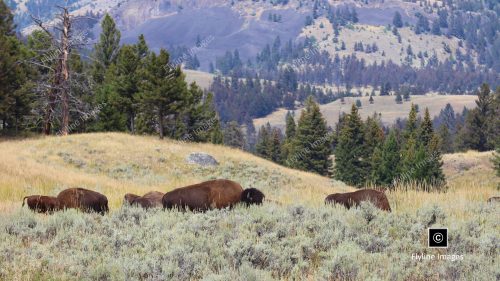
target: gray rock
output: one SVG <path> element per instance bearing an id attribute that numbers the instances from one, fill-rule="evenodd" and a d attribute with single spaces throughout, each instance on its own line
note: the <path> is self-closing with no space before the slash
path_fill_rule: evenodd
<path id="1" fill-rule="evenodd" d="M 200 152 L 196 152 L 189 154 L 185 161 L 189 164 L 197 164 L 203 166 L 218 166 L 219 164 L 214 157 L 206 153 Z"/>

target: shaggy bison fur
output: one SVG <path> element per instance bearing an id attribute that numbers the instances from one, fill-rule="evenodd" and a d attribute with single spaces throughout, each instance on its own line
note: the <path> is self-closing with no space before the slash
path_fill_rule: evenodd
<path id="1" fill-rule="evenodd" d="M 141 197 L 135 198 L 131 203 L 131 205 L 136 205 L 146 209 L 150 208 L 161 207 L 163 206 L 162 201 L 162 199 L 164 195 L 164 193 L 156 191 L 152 191 L 147 193 Z"/>
<path id="2" fill-rule="evenodd" d="M 205 211 L 211 209 L 217 208 L 219 209 L 233 206 L 239 202 L 245 202 L 247 205 L 252 204 L 261 204 L 264 196 L 261 192 L 256 189 L 251 189 L 243 190 L 240 184 L 230 180 L 221 179 L 204 182 L 176 189 L 165 194 L 162 199 L 163 207 L 168 209 L 175 208 L 185 209 L 199 211 Z"/>
<path id="3" fill-rule="evenodd" d="M 22 205 L 24 208 L 25 200 L 27 204 L 29 208 L 29 209 L 39 213 L 51 213 L 60 209 L 58 198 L 54 197 L 38 195 L 33 195 L 31 196 L 27 196 L 23 198 L 23 202 Z"/>
<path id="4" fill-rule="evenodd" d="M 133 194 L 129 193 L 128 193 L 126 195 L 125 193 L 124 200 L 124 204 L 127 204 L 132 205 L 133 201 L 138 198 L 140 198 L 140 196 L 138 195 Z"/>
<path id="5" fill-rule="evenodd" d="M 385 211 L 391 211 L 390 205 L 388 200 L 384 192 L 379 191 L 371 189 L 366 189 L 347 193 L 339 193 L 328 195 L 325 200 L 325 203 L 341 204 L 342 205 L 349 209 L 353 206 L 358 206 L 361 202 L 365 201 L 369 201 L 378 208 Z"/>
<path id="6" fill-rule="evenodd" d="M 109 211 L 108 205 L 108 201 L 107 197 L 97 192 L 89 190 L 82 188 L 71 188 L 62 191 L 58 194 L 57 198 L 62 209 L 66 209 L 71 208 L 79 209 L 84 212 L 95 212 L 103 214 Z"/>

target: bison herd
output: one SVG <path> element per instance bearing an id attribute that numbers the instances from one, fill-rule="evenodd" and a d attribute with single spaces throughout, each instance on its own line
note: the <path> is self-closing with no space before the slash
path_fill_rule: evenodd
<path id="1" fill-rule="evenodd" d="M 259 205 L 263 203 L 265 196 L 260 190 L 253 188 L 243 189 L 239 183 L 224 179 L 217 179 L 179 188 L 166 193 L 155 191 L 149 192 L 141 196 L 127 193 L 124 197 L 124 203 L 145 208 L 161 208 L 168 209 L 177 208 L 183 210 L 202 211 L 232 207 L 239 203 L 248 206 L 254 204 Z M 26 203 L 31 210 L 41 213 L 48 213 L 71 208 L 78 209 L 84 212 L 94 212 L 102 214 L 109 212 L 107 197 L 97 192 L 81 188 L 72 188 L 61 191 L 56 197 L 38 195 L 24 197 L 22 206 Z M 385 192 L 371 189 L 365 189 L 353 192 L 332 194 L 327 196 L 325 200 L 325 204 L 338 204 L 348 208 L 359 206 L 361 202 L 370 202 L 376 207 L 385 211 L 392 212 Z M 487 202 L 497 202 L 499 197 L 492 197 Z"/>

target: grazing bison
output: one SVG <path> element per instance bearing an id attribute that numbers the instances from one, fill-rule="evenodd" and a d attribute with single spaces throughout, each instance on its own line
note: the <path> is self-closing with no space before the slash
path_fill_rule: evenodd
<path id="1" fill-rule="evenodd" d="M 375 205 L 378 208 L 390 212 L 391 210 L 388 200 L 384 192 L 379 191 L 371 189 L 366 189 L 347 193 L 339 193 L 328 195 L 325 200 L 325 203 L 329 203 L 340 204 L 344 206 L 348 209 L 353 206 L 357 206 L 364 201 L 368 201 Z"/>
<path id="2" fill-rule="evenodd" d="M 244 202 L 248 206 L 252 204 L 254 204 L 261 205 L 265 197 L 265 195 L 259 190 L 255 188 L 249 188 L 244 190 L 241 196 L 241 201 Z"/>
<path id="3" fill-rule="evenodd" d="M 162 199 L 163 207 L 170 209 L 175 207 L 185 209 L 200 211 L 205 211 L 209 209 L 231 207 L 240 202 L 245 202 L 247 205 L 252 204 L 261 204 L 264 196 L 261 192 L 254 188 L 243 190 L 241 185 L 233 181 L 221 179 L 204 182 L 176 189 L 165 194 Z"/>
<path id="4" fill-rule="evenodd" d="M 131 203 L 132 205 L 136 205 L 140 206 L 145 209 L 157 207 L 163 207 L 162 200 L 164 193 L 153 191 L 147 193 L 141 197 L 135 198 Z"/>
<path id="5" fill-rule="evenodd" d="M 138 195 L 133 194 L 129 193 L 128 193 L 126 195 L 125 193 L 124 200 L 124 204 L 127 204 L 132 205 L 133 201 L 138 198 L 140 198 L 140 196 Z"/>
<path id="6" fill-rule="evenodd" d="M 22 204 L 23 208 L 25 204 L 25 200 L 30 210 L 32 210 L 41 213 L 51 213 L 60 209 L 58 198 L 54 197 L 38 195 L 33 195 L 31 196 L 27 196 L 23 198 L 23 202 Z"/>
<path id="7" fill-rule="evenodd" d="M 103 214 L 109 212 L 107 197 L 97 192 L 89 190 L 82 188 L 70 188 L 60 192 L 57 197 L 59 201 L 60 206 L 62 209 L 73 208 L 79 209 L 84 212 L 95 212 Z"/>
<path id="8" fill-rule="evenodd" d="M 500 202 L 500 197 L 496 196 L 494 197 L 492 197 L 487 200 L 488 203 L 491 203 Z"/>

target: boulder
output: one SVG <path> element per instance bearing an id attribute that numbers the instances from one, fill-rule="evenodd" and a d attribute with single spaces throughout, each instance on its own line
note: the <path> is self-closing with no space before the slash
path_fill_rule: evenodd
<path id="1" fill-rule="evenodd" d="M 206 153 L 200 152 L 196 152 L 194 153 L 190 153 L 186 159 L 187 164 L 197 164 L 201 166 L 218 166 L 219 164 L 214 157 Z"/>

